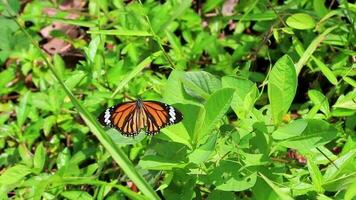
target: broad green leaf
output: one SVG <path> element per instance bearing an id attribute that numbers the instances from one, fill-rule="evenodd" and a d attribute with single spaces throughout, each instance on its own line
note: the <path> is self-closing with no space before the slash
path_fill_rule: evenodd
<path id="1" fill-rule="evenodd" d="M 290 107 L 295 95 L 297 86 L 297 77 L 294 64 L 290 57 L 287 55 L 285 55 L 276 62 L 270 73 L 268 81 L 268 96 L 270 103 L 270 107 L 272 115 L 273 120 L 275 124 L 279 124 L 282 120 L 283 116 L 287 113 Z"/>
<path id="2" fill-rule="evenodd" d="M 191 139 L 189 134 L 186 129 L 182 123 L 178 123 L 180 124 L 175 124 L 177 125 L 167 127 L 161 130 L 161 134 L 157 134 L 158 138 L 164 139 L 175 142 L 184 144 L 191 149 L 192 149 Z"/>
<path id="3" fill-rule="evenodd" d="M 64 191 L 59 194 L 69 200 L 79 200 L 77 199 L 86 200 L 92 200 L 93 198 L 90 194 L 84 191 Z"/>
<path id="4" fill-rule="evenodd" d="M 214 151 L 217 139 L 217 133 L 213 134 L 212 134 L 206 142 L 206 143 L 195 149 L 192 153 L 188 155 L 189 161 L 193 163 L 200 164 L 208 160 L 210 156 L 213 152 Z"/>
<path id="5" fill-rule="evenodd" d="M 28 167 L 24 165 L 19 164 L 7 169 L 1 174 L 0 179 L 0 185 L 10 185 L 18 183 L 20 181 L 26 176 L 31 173 L 31 169 Z"/>
<path id="6" fill-rule="evenodd" d="M 313 119 L 310 119 L 306 120 L 308 124 L 307 126 L 302 133 L 303 134 L 293 137 L 292 137 L 278 143 L 279 145 L 287 147 L 296 149 L 300 152 L 307 152 L 316 147 L 321 146 L 329 142 L 334 139 L 337 135 L 338 131 L 335 127 L 322 120 Z"/>
<path id="7" fill-rule="evenodd" d="M 247 117 L 248 113 L 250 113 L 254 105 L 257 95 L 258 90 L 255 84 L 251 81 L 247 79 L 240 78 L 231 76 L 226 76 L 222 77 L 222 85 L 225 89 L 227 87 L 236 89 L 231 104 L 231 106 L 234 111 L 238 117 L 243 119 Z"/>
<path id="8" fill-rule="evenodd" d="M 292 28 L 297 29 L 303 30 L 310 29 L 314 28 L 315 24 L 314 20 L 310 15 L 303 13 L 297 13 L 288 17 L 286 21 L 287 25 Z"/>
<path id="9" fill-rule="evenodd" d="M 228 191 L 243 191 L 253 187 L 256 182 L 257 177 L 257 173 L 255 172 L 250 173 L 246 174 L 243 174 L 239 171 L 240 165 L 234 162 L 228 161 L 221 161 L 219 165 L 215 167 L 211 174 L 207 175 L 205 182 L 207 182 L 207 184 L 211 184 L 215 185 L 217 190 Z"/>
<path id="10" fill-rule="evenodd" d="M 183 71 L 175 70 L 173 70 L 170 74 L 166 84 L 166 87 L 163 94 L 164 99 L 166 103 L 170 104 L 179 103 L 183 103 L 185 98 L 184 95 L 184 90 L 181 81 L 183 79 L 184 73 Z"/>
<path id="11" fill-rule="evenodd" d="M 141 159 L 138 165 L 144 169 L 155 170 L 171 170 L 174 168 L 183 168 L 187 165 L 186 164 L 181 162 L 177 162 L 173 160 L 169 160 L 169 159 L 153 155 L 148 155 L 150 156 L 146 156 Z"/>
<path id="12" fill-rule="evenodd" d="M 198 71 L 196 72 L 187 72 L 184 74 L 183 81 L 184 87 L 187 93 L 192 96 L 195 97 L 201 97 L 205 99 L 206 99 L 214 92 L 220 89 L 221 88 L 221 84 L 220 80 L 213 75 L 207 72 L 202 71 Z"/>
<path id="13" fill-rule="evenodd" d="M 322 187 L 323 182 L 322 181 L 323 178 L 321 173 L 318 167 L 314 161 L 314 158 L 311 156 L 307 155 L 307 164 L 308 170 L 312 180 L 313 185 L 315 189 L 318 193 L 323 193 L 324 191 L 324 189 Z"/>
<path id="14" fill-rule="evenodd" d="M 198 129 L 194 136 L 195 138 L 193 139 L 194 143 L 201 142 L 200 139 L 204 137 L 205 135 L 210 133 L 217 125 L 229 108 L 230 107 L 234 92 L 234 89 L 229 88 L 226 88 L 219 90 L 212 94 L 207 100 L 204 106 L 205 114 L 204 120 L 201 127 Z"/>
<path id="15" fill-rule="evenodd" d="M 39 143 L 41 144 L 37 145 L 33 160 L 34 164 L 34 168 L 40 172 L 42 171 L 45 165 L 46 157 L 46 150 L 43 146 L 43 143 Z"/>
<path id="16" fill-rule="evenodd" d="M 315 106 L 321 110 L 326 116 L 329 116 L 330 113 L 329 104 L 327 97 L 324 96 L 320 91 L 316 90 L 309 90 L 308 93 L 309 98 L 310 98 L 314 105 Z"/>
<path id="17" fill-rule="evenodd" d="M 307 121 L 303 119 L 299 119 L 299 120 L 292 121 L 291 123 L 284 125 L 279 126 L 276 131 L 275 130 L 272 134 L 272 137 L 277 140 L 282 140 L 297 136 L 301 135 L 303 131 L 304 131 L 308 124 L 308 122 Z"/>
<path id="18" fill-rule="evenodd" d="M 273 190 L 278 196 L 281 200 L 293 200 L 293 199 L 290 195 L 290 191 L 289 191 L 290 189 L 285 188 L 281 188 L 274 184 L 274 183 L 261 173 L 258 174 L 265 180 L 265 181 Z"/>

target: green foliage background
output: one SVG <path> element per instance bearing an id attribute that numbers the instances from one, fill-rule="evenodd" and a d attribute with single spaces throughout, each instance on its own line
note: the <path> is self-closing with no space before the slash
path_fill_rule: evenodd
<path id="1" fill-rule="evenodd" d="M 28 2 L 2 0 L 0 4 L 0 169 L 0 199 L 222 199 L 353 199 L 356 195 L 356 112 L 355 21 L 356 6 L 344 0 L 335 1 L 315 0 L 272 1 L 238 0 L 231 14 L 225 9 L 232 1 L 215 0 L 199 1 L 178 0 L 154 1 L 89 0 L 77 19 L 67 19 L 68 11 L 62 11 L 51 17 L 42 15 L 43 8 L 57 8 L 61 2 L 35 0 Z M 172 104 L 183 113 L 184 119 L 181 123 L 162 129 L 160 133 L 151 138 L 142 133 L 136 138 L 126 138 L 115 130 L 102 129 L 95 118 L 107 107 L 137 97 L 147 100 L 156 100 Z M 39 30 L 53 22 L 59 22 L 80 27 L 86 37 L 70 38 L 63 33 L 53 32 L 53 36 L 69 42 L 84 57 L 77 62 L 69 63 L 64 54 L 48 55 L 41 48 Z"/>

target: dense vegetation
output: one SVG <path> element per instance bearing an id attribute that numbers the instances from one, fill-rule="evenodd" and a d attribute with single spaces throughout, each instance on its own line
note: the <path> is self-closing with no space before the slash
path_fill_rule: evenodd
<path id="1" fill-rule="evenodd" d="M 0 8 L 0 199 L 209 199 L 353 199 L 356 195 L 356 84 L 355 21 L 356 6 L 344 0 L 205 0 L 169 0 L 165 1 L 113 0 L 26 1 L 1 0 Z M 99 124 L 96 118 L 106 107 L 137 98 L 160 101 L 173 105 L 183 113 L 184 121 L 166 128 L 154 136 L 147 136 L 143 133 L 133 138 L 123 136 L 114 129 L 106 129 Z"/>

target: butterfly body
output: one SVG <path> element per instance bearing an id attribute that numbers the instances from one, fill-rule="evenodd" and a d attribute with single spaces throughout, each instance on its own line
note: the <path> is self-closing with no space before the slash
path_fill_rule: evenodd
<path id="1" fill-rule="evenodd" d="M 120 131 L 123 135 L 128 136 L 134 136 L 138 134 L 141 130 L 145 130 L 146 134 L 153 135 L 160 131 L 160 129 L 166 126 L 180 122 L 183 118 L 182 113 L 172 106 L 156 101 L 143 101 L 139 99 L 135 101 L 121 103 L 106 109 L 105 111 L 101 113 L 98 119 L 103 126 L 115 128 Z"/>

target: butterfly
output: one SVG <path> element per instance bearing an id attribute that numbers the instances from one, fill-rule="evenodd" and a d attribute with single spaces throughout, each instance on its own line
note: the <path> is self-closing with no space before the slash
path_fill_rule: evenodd
<path id="1" fill-rule="evenodd" d="M 119 131 L 126 136 L 136 136 L 141 130 L 145 130 L 147 135 L 153 135 L 159 132 L 161 128 L 180 122 L 184 118 L 181 112 L 172 106 L 161 102 L 155 101 L 143 101 L 140 99 L 135 100 L 137 101 L 124 102 L 108 108 L 99 115 L 98 120 L 102 125 L 108 127 L 115 128 Z"/>

